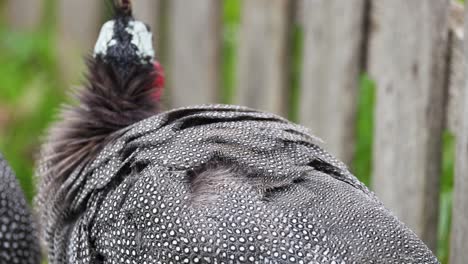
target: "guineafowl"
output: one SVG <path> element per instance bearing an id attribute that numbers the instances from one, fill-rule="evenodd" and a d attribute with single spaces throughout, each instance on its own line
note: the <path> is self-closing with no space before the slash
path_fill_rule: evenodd
<path id="1" fill-rule="evenodd" d="M 92 57 L 88 61 L 88 80 L 84 88 L 76 93 L 77 103 L 63 108 L 61 120 L 54 125 L 44 146 L 38 174 L 41 182 L 37 202 L 41 213 L 42 233 L 47 245 L 50 263 L 107 263 L 312 263 L 316 264 L 381 263 L 438 263 L 437 259 L 418 237 L 392 214 L 344 165 L 317 144 L 317 139 L 304 128 L 275 115 L 239 106 L 217 105 L 203 105 L 164 111 L 160 108 L 161 70 L 155 64 L 155 53 L 152 47 L 150 27 L 132 17 L 131 1 L 116 0 L 115 18 L 103 26 Z"/>

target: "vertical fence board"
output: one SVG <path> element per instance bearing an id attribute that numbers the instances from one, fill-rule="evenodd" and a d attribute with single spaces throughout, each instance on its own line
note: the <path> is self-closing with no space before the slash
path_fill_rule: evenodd
<path id="1" fill-rule="evenodd" d="M 169 10 L 170 10 L 169 51 L 169 78 L 171 90 L 171 99 L 173 107 L 179 107 L 193 104 L 212 103 L 216 102 L 218 97 L 217 88 L 218 88 L 220 69 L 219 59 L 220 45 L 220 1 L 216 0 L 199 0 L 195 1 L 175 0 L 171 0 Z"/>
<path id="2" fill-rule="evenodd" d="M 139 20 L 149 25 L 153 34 L 153 43 L 156 54 L 156 58 L 162 63 L 163 47 L 164 41 L 166 41 L 163 35 L 162 35 L 164 31 L 162 27 L 162 20 L 160 16 L 164 14 L 163 5 L 162 0 L 141 0 L 137 1 L 134 1 L 133 5 L 134 13 L 134 17 Z"/>
<path id="3" fill-rule="evenodd" d="M 304 11 L 304 38 L 304 52 L 300 109 L 300 117 L 301 123 L 311 128 L 314 133 L 325 141 L 328 149 L 347 163 L 351 162 L 354 150 L 355 123 L 359 77 L 361 66 L 361 50 L 364 32 L 363 24 L 365 4 L 364 0 L 349 1 L 345 0 L 305 0 Z"/>
<path id="4" fill-rule="evenodd" d="M 134 1 L 133 5 L 134 13 L 135 18 L 146 23 L 147 24 L 151 26 L 154 36 L 157 37 L 158 35 L 158 20 L 160 5 L 160 1 L 158 0 L 137 0 L 139 1 Z"/>
<path id="5" fill-rule="evenodd" d="M 94 46 L 94 44 L 97 38 L 101 20 L 101 5 L 100 1 L 90 0 L 82 0 L 78 1 L 72 0 L 59 0 L 59 32 L 61 37 L 74 42 L 79 49 L 87 51 Z"/>
<path id="6" fill-rule="evenodd" d="M 451 255 L 450 264 L 464 264 L 468 259 L 468 252 L 467 248 L 468 242 L 468 187 L 468 108 L 468 83 L 465 81 L 465 87 L 462 91 L 461 96 L 462 103 L 460 108 L 462 115 L 460 115 L 460 126 L 458 126 L 456 160 L 454 191 L 453 216 L 451 242 Z M 468 61 L 468 39 L 464 39 L 464 54 L 465 62 Z M 468 19 L 465 22 L 465 34 L 468 34 Z M 468 75 L 468 70 L 465 66 L 464 72 Z M 468 15 L 468 9 L 466 9 L 465 14 Z"/>
<path id="7" fill-rule="evenodd" d="M 369 70 L 377 85 L 377 97 L 375 117 L 374 142 L 373 186 L 379 197 L 434 250 L 436 246 L 438 207 L 438 179 L 440 174 L 441 152 L 441 138 L 443 123 L 445 86 L 445 56 L 447 37 L 447 25 L 448 1 L 417 1 L 396 0 L 392 1 L 372 1 L 372 26 L 370 34 Z"/>
<path id="8" fill-rule="evenodd" d="M 450 38 L 448 50 L 449 50 L 450 61 L 449 70 L 449 85 L 447 103 L 447 110 L 446 127 L 454 136 L 459 130 L 461 115 L 461 100 L 463 100 L 462 93 L 465 87 L 466 74 L 464 70 L 465 69 L 464 46 L 464 38 L 463 34 L 464 26 L 464 10 L 463 5 L 452 0 L 450 8 L 449 27 Z"/>
<path id="9" fill-rule="evenodd" d="M 30 30 L 35 29 L 38 25 L 40 21 L 42 13 L 42 8 L 44 5 L 44 1 L 40 0 L 30 1 L 32 0 L 8 0 L 6 3 L 6 14 L 8 24 L 12 26 L 15 29 L 25 30 Z"/>
<path id="10" fill-rule="evenodd" d="M 64 77 L 67 82 L 74 81 L 83 76 L 84 63 L 82 55 L 91 54 L 98 35 L 101 19 L 101 1 L 91 0 L 59 0 L 58 16 L 59 32 L 58 40 L 60 64 Z"/>
<path id="11" fill-rule="evenodd" d="M 236 103 L 247 106 L 281 114 L 285 114 L 287 97 L 285 95 L 285 88 L 288 74 L 286 57 L 287 53 L 287 36 L 288 24 L 290 20 L 289 11 L 290 4 L 289 0 L 244 0 L 243 3 L 238 64 L 238 86 L 235 99 Z"/>

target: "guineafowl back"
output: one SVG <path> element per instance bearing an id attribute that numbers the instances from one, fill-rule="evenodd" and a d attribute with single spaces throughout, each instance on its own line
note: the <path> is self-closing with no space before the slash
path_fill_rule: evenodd
<path id="1" fill-rule="evenodd" d="M 120 136 L 106 146 L 92 162 L 76 168 L 67 180 L 68 184 L 60 186 L 60 193 L 67 193 L 66 198 L 50 206 L 67 210 L 48 219 L 49 243 L 55 255 L 52 263 L 336 263 L 439 263 L 430 251 L 415 235 L 378 201 L 374 195 L 348 171 L 344 165 L 318 146 L 315 138 L 309 135 L 306 129 L 274 115 L 236 106 L 211 105 L 179 109 L 159 114 L 119 131 Z"/>

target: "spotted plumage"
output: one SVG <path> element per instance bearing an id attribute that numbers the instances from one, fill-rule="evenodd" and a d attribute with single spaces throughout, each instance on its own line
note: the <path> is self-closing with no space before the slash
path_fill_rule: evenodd
<path id="1" fill-rule="evenodd" d="M 34 222 L 22 191 L 16 178 L 13 172 L 1 154 L 0 155 L 0 264 L 40 264 L 40 253 L 38 240 Z"/>
<path id="2" fill-rule="evenodd" d="M 65 207 L 60 204 L 51 204 L 67 210 L 47 224 L 53 234 L 48 241 L 61 256 L 51 263 L 333 263 L 438 263 L 426 246 L 385 208 L 367 188 L 351 175 L 344 165 L 318 146 L 307 130 L 274 115 L 240 107 L 216 105 L 186 108 L 163 113 L 137 123 L 120 131 L 122 135 L 103 149 L 96 159 L 76 169 L 70 176 L 71 185 L 62 188 L 70 194 Z"/>

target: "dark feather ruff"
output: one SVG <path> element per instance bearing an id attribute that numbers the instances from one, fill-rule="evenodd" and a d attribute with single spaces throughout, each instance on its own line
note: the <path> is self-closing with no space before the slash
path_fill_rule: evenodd
<path id="1" fill-rule="evenodd" d="M 47 141 L 43 149 L 38 173 L 40 185 L 37 201 L 43 223 L 47 226 L 49 221 L 60 221 L 56 215 L 66 215 L 68 202 L 64 200 L 67 190 L 63 190 L 65 183 L 72 172 L 76 169 L 87 164 L 94 159 L 104 146 L 120 135 L 119 130 L 151 116 L 159 111 L 159 102 L 155 101 L 151 95 L 154 91 L 153 83 L 157 73 L 154 70 L 152 64 L 132 65 L 128 68 L 129 74 L 124 77 L 119 74 L 118 66 L 106 63 L 101 57 L 87 59 L 89 73 L 87 77 L 88 81 L 84 88 L 75 92 L 74 97 L 78 102 L 77 104 L 64 106 L 60 114 L 61 119 L 50 129 Z"/>

